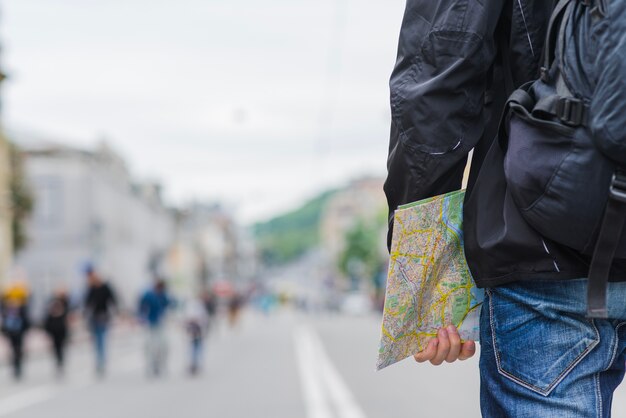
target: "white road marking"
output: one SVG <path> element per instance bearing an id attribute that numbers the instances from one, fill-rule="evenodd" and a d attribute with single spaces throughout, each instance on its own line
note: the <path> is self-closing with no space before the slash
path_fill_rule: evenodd
<path id="1" fill-rule="evenodd" d="M 64 391 L 68 391 L 80 389 L 95 384 L 95 379 L 92 373 L 84 371 L 78 373 L 69 381 L 59 386 L 58 384 L 45 384 L 21 391 L 0 400 L 0 418 L 15 412 L 53 399 Z"/>
<path id="2" fill-rule="evenodd" d="M 320 339 L 316 334 L 312 334 L 314 344 L 316 345 L 318 357 L 321 361 L 322 365 L 322 373 L 327 385 L 328 391 L 333 402 L 337 409 L 340 418 L 365 418 L 365 414 L 356 402 L 351 392 L 339 373 L 332 363 L 323 346 Z"/>
<path id="3" fill-rule="evenodd" d="M 366 418 L 365 413 L 358 405 L 349 389 L 327 354 L 320 339 L 312 329 L 302 326 L 294 331 L 294 338 L 307 411 L 307 418 L 326 418 L 331 416 L 327 398 L 329 396 L 339 418 Z"/>
<path id="4" fill-rule="evenodd" d="M 57 391 L 50 385 L 44 386 L 26 390 L 4 399 L 0 400 L 0 416 L 5 416 L 17 411 L 53 398 Z"/>
<path id="5" fill-rule="evenodd" d="M 61 386 L 50 384 L 43 385 L 24 390 L 0 400 L 0 417 L 6 416 L 21 410 L 50 400 L 62 393 Z M 67 391 L 75 390 L 96 384 L 96 379 L 92 370 L 83 369 L 72 376 L 65 386 L 64 390 Z M 137 353 L 130 353 L 119 360 L 117 360 L 114 368 L 116 373 L 125 373 L 132 372 L 140 368 L 141 364 L 141 356 Z"/>
<path id="6" fill-rule="evenodd" d="M 322 385 L 316 362 L 316 356 L 314 350 L 314 346 L 311 340 L 310 332 L 304 328 L 297 328 L 294 332 L 294 339 L 296 355 L 299 369 L 301 382 L 307 414 L 307 418 L 331 418 L 331 413 Z"/>

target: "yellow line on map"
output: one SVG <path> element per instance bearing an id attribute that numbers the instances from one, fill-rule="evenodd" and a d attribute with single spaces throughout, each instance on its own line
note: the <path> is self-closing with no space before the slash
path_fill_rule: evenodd
<path id="1" fill-rule="evenodd" d="M 429 337 L 433 338 L 437 336 L 437 334 L 432 332 L 420 332 L 412 331 L 409 333 L 394 337 L 389 333 L 387 329 L 383 326 L 382 329 L 383 334 L 393 342 L 397 342 L 403 339 L 410 337 L 414 337 L 419 339 L 421 337 Z"/>

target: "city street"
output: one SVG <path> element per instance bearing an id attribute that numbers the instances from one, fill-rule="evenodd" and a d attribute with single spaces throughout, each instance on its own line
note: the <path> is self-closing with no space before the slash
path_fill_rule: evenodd
<path id="1" fill-rule="evenodd" d="M 25 381 L 15 384 L 11 381 L 7 367 L 1 368 L 0 418 L 99 418 L 121 417 L 180 418 L 212 417 L 229 418 L 260 417 L 282 418 L 443 417 L 479 417 L 477 359 L 437 368 L 408 360 L 380 372 L 374 371 L 378 334 L 378 318 L 374 315 L 363 317 L 334 316 L 312 317 L 286 311 L 266 317 L 247 312 L 234 331 L 221 324 L 208 343 L 204 371 L 195 378 L 185 372 L 184 334 L 174 323 L 170 328 L 170 353 L 169 370 L 163 378 L 153 379 L 146 376 L 142 355 L 142 337 L 140 332 L 118 333 L 111 345 L 110 371 L 104 379 L 98 379 L 93 372 L 91 354 L 86 343 L 75 344 L 70 354 L 68 374 L 61 380 L 55 380 L 50 358 L 43 353 L 33 354 L 27 366 Z M 626 402 L 621 389 L 614 408 L 615 416 L 626 416 Z"/>

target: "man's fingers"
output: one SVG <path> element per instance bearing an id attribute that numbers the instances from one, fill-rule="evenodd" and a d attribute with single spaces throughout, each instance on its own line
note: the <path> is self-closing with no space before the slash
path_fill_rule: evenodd
<path id="1" fill-rule="evenodd" d="M 452 325 L 446 328 L 442 328 L 438 331 L 437 338 L 431 339 L 424 350 L 414 355 L 414 359 L 419 363 L 430 361 L 430 363 L 437 366 L 442 364 L 444 361 L 451 363 L 457 360 L 466 360 L 472 357 L 476 351 L 476 346 L 474 341 L 467 341 L 462 343 L 457 329 Z"/>
<path id="2" fill-rule="evenodd" d="M 448 353 L 445 359 L 446 362 L 451 363 L 457 360 L 459 356 L 461 349 L 461 340 L 457 330 L 455 326 L 451 325 L 447 327 L 447 331 L 450 343 L 450 348 Z"/>
<path id="3" fill-rule="evenodd" d="M 414 355 L 414 359 L 419 363 L 423 363 L 423 362 L 431 360 L 435 357 L 437 350 L 438 342 L 437 338 L 433 338 L 435 339 L 430 340 L 426 348 L 422 351 Z"/>
<path id="4" fill-rule="evenodd" d="M 438 333 L 438 337 L 439 343 L 437 349 L 437 353 L 431 361 L 432 365 L 438 365 L 442 364 L 444 360 L 447 356 L 449 352 L 450 348 L 450 342 L 446 328 L 441 328 Z"/>
<path id="5" fill-rule="evenodd" d="M 459 360 L 466 360 L 470 358 L 475 354 L 476 350 L 476 346 L 474 341 L 467 341 L 462 344 L 461 349 L 459 356 L 458 355 Z"/>

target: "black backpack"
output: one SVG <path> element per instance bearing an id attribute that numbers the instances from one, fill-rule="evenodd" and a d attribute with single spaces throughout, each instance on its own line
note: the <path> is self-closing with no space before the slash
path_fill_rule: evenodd
<path id="1" fill-rule="evenodd" d="M 581 55 L 577 49 L 587 44 L 583 40 L 592 33 L 592 27 L 605 18 L 606 9 L 605 0 L 559 0 L 551 17 L 544 49 L 544 62 L 539 79 L 528 83 L 513 92 L 508 99 L 500 129 L 500 145 L 506 153 L 504 159 L 504 172 L 509 191 L 524 220 L 546 238 L 574 249 L 592 258 L 589 274 L 588 317 L 606 318 L 606 290 L 610 268 L 614 257 L 626 258 L 626 236 L 623 232 L 626 214 L 626 164 L 608 153 L 609 145 L 602 143 L 603 139 L 593 135 L 589 127 L 591 98 L 593 89 L 584 64 L 576 61 Z M 624 118 L 624 139 L 626 142 L 626 114 Z"/>

